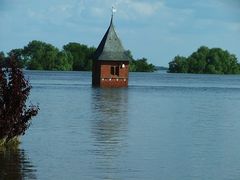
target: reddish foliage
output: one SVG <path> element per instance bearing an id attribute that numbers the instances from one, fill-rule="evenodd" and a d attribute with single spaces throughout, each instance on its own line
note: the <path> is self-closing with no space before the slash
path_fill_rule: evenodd
<path id="1" fill-rule="evenodd" d="M 24 75 L 21 69 L 17 67 L 17 63 L 13 55 L 8 62 L 8 68 L 3 68 L 0 64 L 0 139 L 6 139 L 6 143 L 13 138 L 19 136 L 24 135 L 26 131 L 30 124 L 32 117 L 37 115 L 39 109 L 38 106 L 30 105 L 32 106 L 27 107 L 26 102 L 30 92 L 31 87 L 28 82 L 24 77 Z"/>

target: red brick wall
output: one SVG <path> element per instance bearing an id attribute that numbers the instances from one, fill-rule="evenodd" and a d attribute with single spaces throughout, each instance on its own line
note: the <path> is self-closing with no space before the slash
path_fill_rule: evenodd
<path id="1" fill-rule="evenodd" d="M 95 63 L 95 68 L 92 68 L 95 69 L 95 73 L 93 70 L 93 86 L 94 85 L 102 87 L 110 87 L 108 88 L 117 87 L 127 87 L 128 85 L 128 76 L 129 62 L 123 61 L 99 61 Z M 111 66 L 119 66 L 119 76 L 111 74 Z M 123 69 L 122 64 L 126 65 L 125 66 Z M 98 70 L 97 70 L 98 68 L 100 72 L 98 74 Z M 96 82 L 94 84 L 94 81 L 98 81 Z"/>
<path id="2" fill-rule="evenodd" d="M 127 78 L 128 76 L 128 63 L 124 62 L 103 62 L 101 65 L 101 78 Z M 115 75 L 111 75 L 111 66 L 119 66 L 119 76 Z M 125 66 L 123 69 L 121 66 L 123 63 Z"/>
<path id="3" fill-rule="evenodd" d="M 128 79 L 126 78 L 124 79 L 101 79 L 100 82 L 101 80 L 100 85 L 100 87 L 111 88 L 127 87 L 128 85 Z"/>
<path id="4" fill-rule="evenodd" d="M 101 65 L 99 61 L 93 61 L 92 70 L 92 85 L 95 86 L 100 86 L 100 69 Z"/>

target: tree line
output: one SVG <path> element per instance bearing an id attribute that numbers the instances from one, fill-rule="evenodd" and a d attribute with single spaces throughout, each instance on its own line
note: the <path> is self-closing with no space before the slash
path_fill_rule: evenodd
<path id="1" fill-rule="evenodd" d="M 169 71 L 167 72 L 174 73 L 187 73 L 206 74 L 240 74 L 240 65 L 238 62 L 236 55 L 230 53 L 226 50 L 224 50 L 220 48 L 209 48 L 205 46 L 201 46 L 197 51 L 192 53 L 189 57 L 179 56 L 179 55 L 175 57 L 174 58 L 169 64 Z"/>
<path id="2" fill-rule="evenodd" d="M 130 58 L 129 71 L 134 72 L 153 72 L 157 70 L 156 66 L 152 65 L 154 64 L 148 63 L 147 57 L 146 59 L 145 57 L 135 60 L 134 60 L 133 56 L 130 50 L 125 51 Z"/>
<path id="3" fill-rule="evenodd" d="M 18 66 L 29 70 L 47 70 L 68 71 L 92 71 L 92 61 L 94 53 L 96 49 L 95 47 L 90 47 L 84 44 L 77 43 L 75 42 L 71 42 L 63 46 L 62 50 L 60 50 L 56 47 L 51 44 L 41 41 L 33 40 L 23 47 L 24 48 L 13 49 L 5 55 L 3 52 L 0 52 L 0 57 L 5 60 L 1 62 L 5 68 L 8 60 L 9 62 L 10 57 L 14 55 L 18 63 Z M 132 59 L 130 62 L 130 71 L 134 72 L 139 71 L 150 72 L 155 70 L 154 65 L 148 63 L 146 58 L 134 60 L 129 49 L 128 52 Z"/>

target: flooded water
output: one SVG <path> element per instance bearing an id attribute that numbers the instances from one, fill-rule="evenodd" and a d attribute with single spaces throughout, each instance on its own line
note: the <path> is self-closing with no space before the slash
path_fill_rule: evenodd
<path id="1" fill-rule="evenodd" d="M 91 87 L 91 72 L 49 72 L 27 71 L 26 74 L 32 85 L 31 102 L 34 104 L 39 103 L 40 109 L 39 115 L 34 119 L 30 128 L 22 139 L 22 143 L 18 149 L 0 152 L 0 179 L 76 179 L 93 180 L 97 179 L 112 180 L 154 180 L 158 179 L 173 180 L 236 180 L 240 179 L 240 76 L 198 75 L 155 73 L 130 73 L 129 88 L 117 89 L 100 89 Z"/>

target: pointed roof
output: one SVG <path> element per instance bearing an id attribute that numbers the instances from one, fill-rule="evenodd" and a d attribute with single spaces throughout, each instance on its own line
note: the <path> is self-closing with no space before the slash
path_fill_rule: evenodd
<path id="1" fill-rule="evenodd" d="M 98 47 L 95 53 L 95 60 L 115 61 L 129 61 L 130 59 L 123 47 L 121 42 L 116 33 L 114 29 L 113 20 L 113 15 L 112 15 L 109 28 L 108 29 L 105 34 Z"/>

